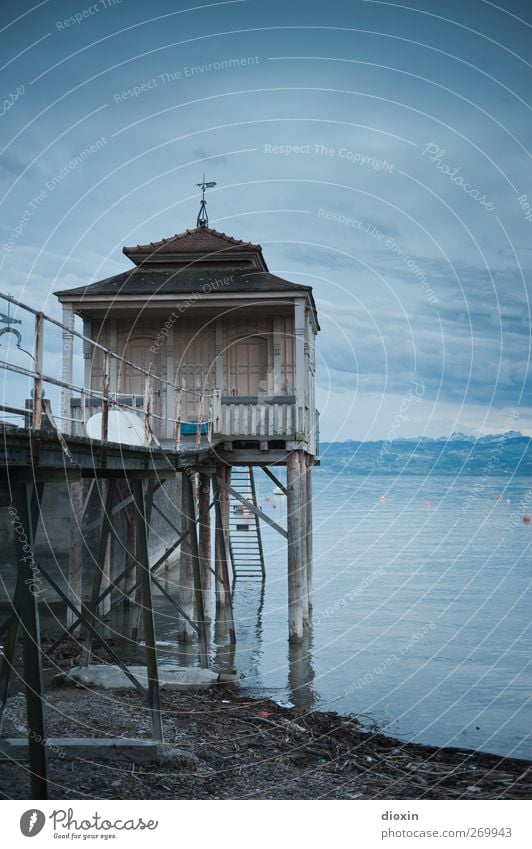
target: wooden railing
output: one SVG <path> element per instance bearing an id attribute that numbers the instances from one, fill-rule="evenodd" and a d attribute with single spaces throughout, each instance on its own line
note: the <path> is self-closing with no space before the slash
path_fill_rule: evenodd
<path id="1" fill-rule="evenodd" d="M 219 428 L 219 433 L 228 436 L 273 437 L 277 436 L 281 437 L 294 436 L 298 426 L 296 405 L 294 396 L 221 396 L 221 418 Z"/>
<path id="2" fill-rule="evenodd" d="M 19 417 L 34 430 L 41 430 L 44 416 L 48 417 L 50 425 L 58 432 L 70 434 L 73 424 L 77 427 L 87 422 L 90 411 L 102 412 L 100 440 L 107 443 L 109 414 L 111 410 L 131 410 L 131 403 L 123 403 L 119 394 L 110 390 L 110 365 L 112 360 L 133 370 L 143 379 L 145 388 L 141 413 L 144 423 L 144 443 L 147 447 L 152 441 L 159 442 L 154 429 L 163 430 L 161 425 L 171 423 L 175 450 L 179 450 L 183 424 L 192 425 L 195 432 L 195 444 L 199 447 L 204 431 L 210 443 L 214 429 L 218 429 L 220 417 L 220 394 L 219 390 L 207 391 L 197 391 L 172 383 L 144 368 L 133 363 L 85 335 L 7 294 L 0 292 L 0 298 L 13 306 L 34 316 L 34 335 L 33 354 L 26 351 L 33 361 L 32 367 L 28 368 L 0 359 L 0 368 L 30 379 L 32 383 L 30 409 L 0 402 L 0 411 Z M 45 351 L 44 340 L 45 327 L 52 330 L 60 329 L 71 347 L 76 342 L 84 342 L 90 350 L 99 350 L 103 356 L 103 376 L 101 389 L 78 385 L 58 377 L 45 369 L 43 363 Z M 62 391 L 61 414 L 52 416 L 50 406 L 43 404 L 43 388 L 45 384 L 57 387 Z M 194 422 L 185 422 L 182 417 L 183 397 L 187 394 L 197 395 L 199 413 Z M 171 404 L 164 416 L 153 411 L 153 396 L 156 387 L 159 393 L 164 392 Z M 78 412 L 74 417 L 72 400 L 75 395 L 79 396 Z"/>

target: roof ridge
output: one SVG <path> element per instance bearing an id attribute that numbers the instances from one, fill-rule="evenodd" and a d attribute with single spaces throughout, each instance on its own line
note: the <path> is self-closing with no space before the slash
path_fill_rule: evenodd
<path id="1" fill-rule="evenodd" d="M 262 250 L 260 245 L 238 239 L 225 233 L 209 227 L 196 227 L 198 228 L 188 229 L 181 233 L 175 234 L 170 237 L 165 237 L 155 242 L 152 241 L 144 245 L 128 246 L 123 246 L 123 252 L 127 255 L 131 253 L 136 253 L 147 250 L 170 245 L 175 242 L 182 242 L 187 239 L 201 238 L 205 233 L 211 237 L 225 242 L 232 246 L 241 246 L 249 250 L 258 251 Z M 191 252 L 196 252 L 202 249 L 201 243 L 191 248 Z"/>

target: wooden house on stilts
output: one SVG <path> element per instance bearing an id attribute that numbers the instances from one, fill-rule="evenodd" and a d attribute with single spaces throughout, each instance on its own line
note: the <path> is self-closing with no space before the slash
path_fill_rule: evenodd
<path id="1" fill-rule="evenodd" d="M 94 393 L 105 387 L 119 406 L 150 413 L 150 437 L 169 453 L 203 448 L 189 467 L 207 485 L 216 478 L 221 506 L 231 490 L 231 467 L 264 467 L 275 477 L 275 467 L 286 466 L 289 638 L 301 639 L 310 617 L 312 572 L 312 508 L 311 471 L 318 454 L 318 432 L 314 384 L 315 362 L 315 337 L 319 329 L 311 286 L 295 284 L 270 273 L 260 246 L 237 239 L 209 227 L 204 204 L 195 228 L 159 241 L 122 249 L 133 265 L 132 269 L 92 284 L 56 293 L 63 307 L 63 324 L 73 329 L 75 316 L 82 317 L 83 334 L 119 356 L 106 359 L 103 350 L 84 344 L 84 387 L 94 391 L 85 398 L 63 388 L 61 413 L 66 433 L 83 436 L 85 422 L 102 407 Z M 72 384 L 73 354 L 67 331 L 64 335 L 63 381 Z M 198 559 L 210 558 L 210 535 L 206 518 L 200 524 Z M 211 494 L 200 500 L 200 511 L 210 503 Z M 227 510 L 221 512 L 227 533 Z M 255 505 L 256 516 L 267 518 Z"/>

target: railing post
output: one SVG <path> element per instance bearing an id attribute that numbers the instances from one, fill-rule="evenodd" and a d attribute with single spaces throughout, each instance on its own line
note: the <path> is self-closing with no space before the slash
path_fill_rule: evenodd
<path id="1" fill-rule="evenodd" d="M 150 443 L 152 430 L 151 421 L 151 402 L 152 380 L 151 373 L 147 373 L 145 380 L 144 407 L 144 446 L 148 447 Z"/>
<path id="2" fill-rule="evenodd" d="M 107 443 L 108 439 L 109 400 L 110 372 L 109 353 L 105 350 L 104 355 L 103 384 L 102 411 L 101 434 L 101 441 Z"/>
<path id="3" fill-rule="evenodd" d="M 208 419 L 207 430 L 207 440 L 209 445 L 213 444 L 212 443 L 213 421 L 213 399 L 212 394 L 209 399 Z"/>
<path id="4" fill-rule="evenodd" d="M 182 390 L 178 389 L 176 394 L 175 413 L 176 424 L 175 437 L 175 448 L 178 452 L 180 448 L 181 432 L 181 416 L 182 394 Z"/>
<path id="5" fill-rule="evenodd" d="M 221 389 L 215 389 L 212 397 L 213 409 L 212 413 L 213 423 L 212 432 L 216 434 L 220 432 L 220 428 L 222 412 L 222 408 L 221 401 L 222 393 Z"/>
<path id="6" fill-rule="evenodd" d="M 203 410 L 203 406 L 204 396 L 202 392 L 199 403 L 198 408 L 196 436 L 195 444 L 196 448 L 200 448 L 201 438 L 201 431 Z"/>
<path id="7" fill-rule="evenodd" d="M 82 388 L 80 394 L 80 411 L 81 427 L 81 431 L 80 435 L 85 437 L 86 413 L 86 395 L 85 390 L 86 389 Z"/>
<path id="8" fill-rule="evenodd" d="M 35 375 L 33 388 L 33 404 L 31 425 L 33 430 L 41 430 L 43 382 L 42 378 L 43 358 L 44 313 L 40 312 L 35 316 L 34 366 Z"/>

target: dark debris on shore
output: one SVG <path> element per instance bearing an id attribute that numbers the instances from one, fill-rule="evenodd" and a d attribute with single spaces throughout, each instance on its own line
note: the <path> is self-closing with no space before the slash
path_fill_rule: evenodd
<path id="1" fill-rule="evenodd" d="M 141 765 L 125 761 L 84 761 L 67 756 L 50 760 L 50 797 L 56 799 L 522 799 L 530 798 L 532 763 L 459 749 L 441 749 L 416 744 L 404 743 L 377 732 L 364 730 L 356 718 L 325 712 L 284 708 L 269 699 L 253 699 L 220 688 L 197 694 L 162 691 L 165 743 L 191 753 L 187 764 Z M 144 701 L 136 691 L 97 691 L 48 688 L 47 693 L 48 736 L 53 737 L 150 737 L 150 718 Z M 0 790 L 4 798 L 29 798 L 29 779 L 26 765 L 0 761 Z M 25 713 L 23 693 L 10 700 L 3 735 L 19 736 Z"/>

